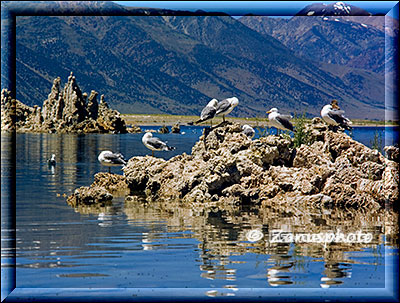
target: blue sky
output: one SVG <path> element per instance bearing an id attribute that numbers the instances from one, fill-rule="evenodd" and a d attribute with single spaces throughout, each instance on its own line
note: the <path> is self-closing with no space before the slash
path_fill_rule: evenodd
<path id="1" fill-rule="evenodd" d="M 140 7 L 162 8 L 166 9 L 194 11 L 199 9 L 210 12 L 214 11 L 225 12 L 231 15 L 242 15 L 247 13 L 260 14 L 280 16 L 289 15 L 293 15 L 306 6 L 313 3 L 320 3 L 322 2 L 327 4 L 336 2 L 338 1 L 113 1 L 121 5 L 126 5 Z M 366 10 L 372 13 L 383 13 L 387 14 L 397 3 L 398 7 L 398 1 L 345 1 L 346 4 L 357 6 Z M 398 18 L 398 14 L 394 16 Z"/>

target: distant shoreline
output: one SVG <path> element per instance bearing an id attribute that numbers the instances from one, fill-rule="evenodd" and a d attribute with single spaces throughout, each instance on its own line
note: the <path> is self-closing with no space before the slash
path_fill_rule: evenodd
<path id="1" fill-rule="evenodd" d="M 127 124 L 139 126 L 158 126 L 162 125 L 171 126 L 177 123 L 184 125 L 199 119 L 198 116 L 170 115 L 163 115 L 159 114 L 155 115 L 137 114 L 121 114 L 121 117 L 125 120 Z M 354 127 L 397 127 L 399 126 L 398 122 L 392 121 L 388 122 L 382 121 L 356 120 L 352 120 Z M 232 121 L 242 124 L 247 124 L 253 127 L 263 127 L 268 126 L 267 118 L 243 118 L 231 117 L 227 116 L 226 119 Z M 213 118 L 212 124 L 216 125 L 223 121 L 221 117 Z M 196 125 L 203 126 L 209 126 L 211 125 L 210 121 Z M 296 119 L 293 119 L 294 124 L 296 123 Z M 311 121 L 311 119 L 307 119 L 307 121 Z"/>

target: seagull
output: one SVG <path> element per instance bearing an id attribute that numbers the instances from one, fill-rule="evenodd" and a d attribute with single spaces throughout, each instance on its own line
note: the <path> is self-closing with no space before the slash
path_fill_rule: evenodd
<path id="1" fill-rule="evenodd" d="M 142 138 L 142 141 L 145 146 L 149 149 L 152 150 L 152 155 L 154 158 L 154 152 L 155 150 L 160 151 L 170 151 L 175 149 L 175 147 L 168 146 L 166 142 L 161 141 L 159 138 L 155 137 L 152 136 L 154 135 L 150 132 L 146 132 Z"/>
<path id="2" fill-rule="evenodd" d="M 233 97 L 222 100 L 223 101 L 219 102 L 216 108 L 216 114 L 217 116 L 221 116 L 223 117 L 223 121 L 225 121 L 225 115 L 229 114 L 238 104 L 239 102 L 238 98 L 234 97 Z"/>
<path id="3" fill-rule="evenodd" d="M 344 128 L 344 129 L 351 130 L 351 126 L 352 122 L 347 118 L 344 115 L 344 111 L 335 109 L 333 107 L 331 104 L 328 104 L 323 107 L 321 111 L 321 115 L 324 121 L 329 125 L 336 126 L 340 126 Z"/>
<path id="4" fill-rule="evenodd" d="M 47 160 L 47 162 L 49 166 L 55 166 L 56 164 L 56 155 L 54 154 L 52 154 L 51 158 Z"/>
<path id="5" fill-rule="evenodd" d="M 115 166 L 126 165 L 126 160 L 122 154 L 120 153 L 114 153 L 110 151 L 103 151 L 99 154 L 98 159 L 99 161 L 102 165 L 109 166 L 109 174 L 110 172 L 110 168 L 111 166 Z"/>
<path id="6" fill-rule="evenodd" d="M 200 119 L 194 122 L 196 124 L 206 121 L 215 117 L 217 109 L 218 101 L 218 100 L 214 98 L 210 101 L 209 102 L 206 107 L 204 107 L 200 115 Z"/>
<path id="7" fill-rule="evenodd" d="M 279 114 L 278 110 L 277 108 L 273 108 L 265 113 L 269 114 L 268 118 L 270 122 L 270 125 L 278 129 L 285 130 L 294 131 L 293 125 L 292 125 L 290 121 L 289 120 L 293 117 L 290 115 L 285 115 Z"/>
<path id="8" fill-rule="evenodd" d="M 247 137 L 251 139 L 253 138 L 255 134 L 255 130 L 250 126 L 246 124 L 242 126 L 243 132 Z"/>

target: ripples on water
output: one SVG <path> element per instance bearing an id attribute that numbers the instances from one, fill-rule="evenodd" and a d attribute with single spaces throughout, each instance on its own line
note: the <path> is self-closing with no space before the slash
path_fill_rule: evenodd
<path id="1" fill-rule="evenodd" d="M 192 207 L 177 204 L 147 203 L 142 197 L 117 197 L 108 205 L 72 208 L 66 204 L 66 199 L 77 187 L 90 185 L 96 172 L 108 170 L 98 163 L 97 156 L 101 150 L 107 149 L 123 153 L 127 157 L 152 154 L 141 143 L 142 134 L 106 135 L 91 134 L 87 135 L 18 134 L 16 138 L 16 211 L 17 287 L 69 288 L 74 287 L 103 287 L 208 288 L 206 295 L 211 297 L 221 295 L 213 288 L 226 289 L 225 295 L 233 295 L 239 288 L 330 288 L 335 287 L 358 288 L 385 287 L 385 256 L 397 255 L 397 249 L 392 246 L 397 236 L 396 219 L 384 211 L 373 213 L 352 210 L 291 208 L 278 212 L 271 208 L 254 208 L 236 205 L 207 205 Z M 303 233 L 338 232 L 349 233 L 360 231 L 374 235 L 369 244 L 327 243 L 275 243 L 272 239 L 272 231 L 283 231 L 294 235 Z M 156 156 L 168 158 L 183 152 L 189 153 L 203 130 L 199 127 L 182 127 L 183 135 L 157 135 L 178 148 L 171 152 L 156 152 Z M 354 131 L 354 138 L 368 145 L 375 131 L 364 128 Z M 53 152 L 57 155 L 57 166 L 49 167 L 46 162 Z M 2 261 L 7 259 L 7 247 L 2 247 Z M 7 194 L 2 178 L 2 201 Z M 7 172 L 2 158 L 2 177 Z M 122 174 L 120 168 L 112 168 L 113 173 Z"/>

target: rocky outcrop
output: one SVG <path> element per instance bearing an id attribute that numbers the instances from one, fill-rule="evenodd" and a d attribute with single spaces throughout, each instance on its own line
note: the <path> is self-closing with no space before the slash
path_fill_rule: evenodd
<path id="1" fill-rule="evenodd" d="M 100 98 L 100 102 L 97 101 L 98 93 L 92 90 L 88 98 L 87 93 L 82 93 L 76 81 L 75 76 L 71 73 L 63 89 L 61 86 L 61 80 L 58 76 L 53 82 L 53 85 L 47 99 L 43 103 L 43 108 L 37 106 L 31 107 L 25 105 L 16 100 L 14 106 L 9 92 L 3 89 L 1 98 L 2 110 L 2 131 L 11 131 L 13 126 L 12 122 L 15 116 L 16 132 L 40 132 L 63 133 L 127 133 L 125 122 L 120 116 L 120 113 L 115 110 L 110 109 L 104 98 L 104 94 Z M 16 108 L 16 114 L 14 114 L 13 108 Z"/>
<path id="2" fill-rule="evenodd" d="M 358 207 L 362 206 L 379 207 L 387 202 L 394 203 L 398 196 L 398 164 L 382 156 L 378 151 L 370 149 L 343 133 L 337 133 L 327 130 L 324 125 L 315 120 L 308 130 L 314 138 L 312 145 L 302 145 L 298 148 L 294 148 L 291 139 L 271 135 L 253 141 L 242 135 L 240 125 L 227 123 L 203 135 L 193 148 L 191 155 L 182 154 L 167 161 L 151 157 L 135 157 L 130 159 L 124 171 L 130 191 L 144 191 L 149 200 L 166 199 L 180 199 L 186 202 L 197 202 L 225 200 L 236 201 L 240 203 L 268 203 L 275 202 L 281 204 L 283 200 L 287 203 L 319 203 L 341 205 L 347 207 Z"/>
<path id="3" fill-rule="evenodd" d="M 127 128 L 127 132 L 130 133 L 141 133 L 142 131 L 142 130 L 139 126 L 133 125 L 128 127 Z"/>
<path id="4" fill-rule="evenodd" d="M 147 201 L 180 201 L 185 204 L 230 203 L 261 205 L 274 208 L 287 206 L 306 205 L 331 207 L 379 209 L 387 204 L 394 205 L 398 198 L 399 164 L 386 158 L 377 151 L 373 150 L 354 140 L 344 133 L 330 131 L 319 119 L 304 127 L 308 137 L 312 136 L 313 140 L 308 145 L 303 144 L 294 149 L 293 139 L 287 137 L 272 135 L 253 140 L 245 136 L 239 124 L 226 122 L 211 129 L 207 128 L 193 148 L 191 155 L 182 154 L 166 160 L 149 156 L 143 157 L 132 157 L 124 168 L 124 176 L 130 195 L 143 195 Z M 110 182 L 108 174 L 97 175 L 98 179 L 92 186 L 98 187 L 105 182 Z"/>
<path id="5" fill-rule="evenodd" d="M 94 177 L 94 181 L 91 186 L 87 187 L 81 187 L 75 190 L 74 193 L 67 198 L 67 203 L 73 207 L 77 207 L 81 205 L 89 206 L 95 204 L 106 204 L 112 200 L 114 195 L 124 195 L 127 193 L 128 187 L 126 182 L 126 178 L 120 175 L 113 174 L 109 173 L 97 173 Z"/>
<path id="6" fill-rule="evenodd" d="M 399 162 L 400 158 L 399 153 L 399 148 L 396 143 L 396 145 L 394 146 L 386 146 L 384 149 L 385 152 L 388 159 L 391 160 L 398 162 Z"/>
<path id="7" fill-rule="evenodd" d="M 164 134 L 168 134 L 169 132 L 169 130 L 167 126 L 163 125 L 158 131 L 160 133 Z"/>
<path id="8" fill-rule="evenodd" d="M 107 190 L 112 193 L 123 192 L 127 190 L 128 188 L 125 177 L 120 175 L 108 173 L 96 173 L 94 177 L 94 181 L 92 185 L 92 186 L 96 186 L 104 188 Z"/>
<path id="9" fill-rule="evenodd" d="M 11 96 L 11 92 L 4 88 L 1 92 L 1 131 L 9 132 L 17 130 L 21 128 L 26 124 L 34 124 L 36 123 L 41 124 L 43 121 L 40 110 L 39 106 L 30 107 L 17 100 Z"/>
<path id="10" fill-rule="evenodd" d="M 180 126 L 178 122 L 177 124 L 174 124 L 171 128 L 171 133 L 173 133 L 180 134 L 181 132 Z"/>
<path id="11" fill-rule="evenodd" d="M 73 207 L 77 207 L 79 205 L 89 205 L 101 203 L 106 203 L 112 200 L 113 196 L 105 188 L 98 186 L 92 186 L 88 187 L 81 187 L 75 190 L 74 193 L 67 198 L 67 203 Z"/>
<path id="12" fill-rule="evenodd" d="M 2 89 L 1 94 L 1 131 L 5 131 L 10 132 L 15 130 L 16 110 L 16 100 L 12 98 L 11 93 L 11 92 L 5 89 Z M 24 119 L 24 114 L 19 116 L 20 119 Z"/>

